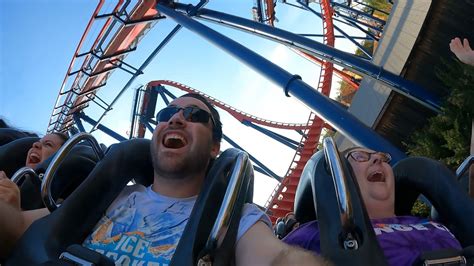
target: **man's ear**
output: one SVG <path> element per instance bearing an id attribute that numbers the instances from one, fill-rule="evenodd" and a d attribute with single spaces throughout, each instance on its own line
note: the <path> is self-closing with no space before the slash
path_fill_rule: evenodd
<path id="1" fill-rule="evenodd" d="M 211 149 L 211 158 L 214 159 L 216 158 L 219 153 L 220 149 L 220 142 L 213 142 Z"/>

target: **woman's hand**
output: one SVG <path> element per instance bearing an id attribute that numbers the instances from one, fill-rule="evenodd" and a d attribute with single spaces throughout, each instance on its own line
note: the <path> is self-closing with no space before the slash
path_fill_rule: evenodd
<path id="1" fill-rule="evenodd" d="M 449 45 L 451 50 L 461 62 L 474 66 L 474 50 L 472 50 L 469 44 L 469 41 L 465 38 L 462 43 L 460 39 L 460 38 L 455 37 L 457 38 L 452 39 Z"/>
<path id="2" fill-rule="evenodd" d="M 14 208 L 18 210 L 21 210 L 20 203 L 20 191 L 18 186 L 8 178 L 4 171 L 0 171 L 0 200 L 4 201 L 5 202 Z"/>

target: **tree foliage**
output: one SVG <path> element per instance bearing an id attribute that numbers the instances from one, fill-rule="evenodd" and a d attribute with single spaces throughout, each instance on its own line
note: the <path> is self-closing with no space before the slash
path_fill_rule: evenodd
<path id="1" fill-rule="evenodd" d="M 336 100 L 341 103 L 347 106 L 350 106 L 351 103 L 356 91 L 356 89 L 352 87 L 349 83 L 343 80 L 339 82 L 339 83 L 340 86 L 339 91 L 336 97 Z"/>
<path id="2" fill-rule="evenodd" d="M 361 44 L 370 55 L 373 55 L 374 51 L 374 41 L 372 40 L 363 40 Z M 355 52 L 355 54 L 359 56 L 363 56 L 365 55 L 359 47 Z"/>
<path id="3" fill-rule="evenodd" d="M 474 68 L 457 62 L 446 65 L 446 69 L 437 73 L 439 78 L 451 92 L 449 96 L 442 105 L 441 114 L 431 118 L 426 126 L 412 135 L 411 139 L 411 143 L 406 144 L 410 155 L 424 156 L 440 160 L 453 169 L 455 168 L 469 155 L 471 134 L 474 110 Z"/>
<path id="4" fill-rule="evenodd" d="M 369 5 L 367 6 L 373 7 L 380 10 L 390 13 L 390 12 L 392 8 L 392 4 L 391 4 L 386 0 L 363 0 L 364 4 Z M 387 20 L 388 16 L 387 15 L 383 13 L 378 11 L 374 11 L 373 15 L 380 18 L 384 20 Z M 365 8 L 365 11 L 370 11 L 369 8 Z"/>

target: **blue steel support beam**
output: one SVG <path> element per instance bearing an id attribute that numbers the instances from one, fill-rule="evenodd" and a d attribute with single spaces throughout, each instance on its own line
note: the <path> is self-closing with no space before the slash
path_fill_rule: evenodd
<path id="1" fill-rule="evenodd" d="M 378 32 L 383 32 L 383 28 L 375 26 L 373 26 L 365 22 L 357 20 L 357 19 L 351 17 L 339 12 L 340 11 L 335 11 L 339 17 L 341 17 L 348 21 L 359 24 L 366 27 Z M 361 29 L 359 26 L 358 29 Z M 353 23 L 352 25 L 354 25 Z"/>
<path id="2" fill-rule="evenodd" d="M 321 94 L 315 89 L 303 82 L 299 76 L 293 75 L 254 52 L 235 41 L 180 13 L 160 4 L 157 4 L 157 9 L 168 17 L 171 18 L 181 25 L 194 32 L 228 53 L 235 57 L 282 88 L 287 96 L 292 95 L 314 110 L 317 115 L 324 118 L 331 126 L 344 135 L 348 137 L 356 144 L 376 150 L 380 150 L 388 152 L 392 154 L 395 162 L 407 156 L 403 152 L 379 135 L 341 107 L 335 104 L 327 97 Z"/>
<path id="3" fill-rule="evenodd" d="M 299 142 L 293 140 L 277 133 L 276 133 L 252 123 L 252 122 L 245 120 L 242 123 L 247 126 L 251 127 L 273 139 L 295 150 L 296 151 L 298 147 L 299 143 Z"/>
<path id="4" fill-rule="evenodd" d="M 350 41 L 355 45 L 370 59 L 372 59 L 372 54 L 368 51 L 367 51 L 365 47 L 355 40 L 348 34 L 336 25 L 333 24 L 334 29 L 335 29 L 338 31 Z M 322 19 L 324 19 L 322 14 L 314 10 L 300 0 L 296 1 L 304 8 L 309 11 L 316 15 Z"/>
<path id="5" fill-rule="evenodd" d="M 254 170 L 260 173 L 268 176 L 268 173 L 267 173 L 261 168 L 255 165 L 253 165 Z"/>
<path id="6" fill-rule="evenodd" d="M 176 96 L 163 86 L 161 84 L 157 89 L 159 90 L 160 94 L 160 95 L 164 95 L 161 97 L 166 97 L 166 95 L 172 99 L 173 99 L 173 100 L 177 98 Z M 167 99 L 163 98 L 164 100 L 170 102 Z"/>
<path id="7" fill-rule="evenodd" d="M 357 17 L 364 17 L 369 20 L 372 20 L 382 25 L 385 25 L 386 22 L 385 21 L 370 14 L 368 14 L 360 10 L 350 7 L 349 6 L 334 2 L 331 3 L 332 7 L 333 5 L 333 10 L 335 6 L 347 11 L 355 13 Z"/>
<path id="8" fill-rule="evenodd" d="M 146 122 L 145 124 L 147 128 L 150 132 L 151 133 L 153 134 L 154 130 L 154 127 L 152 125 L 151 126 L 149 122 Z"/>
<path id="9" fill-rule="evenodd" d="M 324 34 L 305 34 L 299 33 L 298 35 L 306 37 L 317 37 L 321 38 L 325 36 Z M 356 36 L 352 36 L 350 37 L 356 40 L 372 40 L 374 39 L 370 37 Z M 345 36 L 341 35 L 336 35 L 333 37 L 338 38 L 345 38 Z"/>
<path id="10" fill-rule="evenodd" d="M 357 28 L 361 31 L 363 32 L 371 38 L 368 38 L 374 40 L 379 41 L 379 38 L 369 31 L 365 29 L 356 23 L 349 20 L 338 20 L 336 21 L 341 22 L 347 25 L 349 25 Z"/>
<path id="11" fill-rule="evenodd" d="M 353 1 L 356 3 L 360 5 L 362 5 L 371 9 L 372 9 L 372 13 L 374 11 L 377 11 L 384 14 L 388 16 L 390 14 L 387 12 L 372 6 L 368 5 L 367 4 L 356 0 L 357 1 Z"/>
<path id="12" fill-rule="evenodd" d="M 80 132 L 86 132 L 84 127 L 82 123 L 82 122 L 76 112 L 75 114 L 74 112 L 73 117 L 74 120 L 76 125 Z"/>
<path id="13" fill-rule="evenodd" d="M 344 52 L 315 41 L 281 29 L 271 27 L 267 25 L 243 18 L 207 9 L 200 9 L 196 16 L 205 20 L 221 24 L 238 29 L 260 36 L 267 38 L 299 50 L 307 52 L 321 59 L 329 61 L 363 75 L 368 76 L 384 83 L 392 87 L 392 89 L 400 93 L 437 112 L 440 112 L 440 99 L 419 85 L 383 69 L 383 68 L 365 60 L 348 53 Z M 183 8 L 183 4 L 175 3 L 175 7 L 179 10 Z M 159 5 L 157 7 L 161 8 L 163 6 Z"/>
<path id="14" fill-rule="evenodd" d="M 267 167 L 253 156 L 249 153 L 246 151 L 248 154 L 250 159 L 259 167 L 263 170 L 265 175 L 275 178 L 277 181 L 281 182 L 282 180 L 282 178 L 276 174 Z M 223 139 L 233 146 L 234 147 L 239 149 L 243 151 L 245 151 L 244 149 L 231 139 L 224 134 L 223 135 Z"/>
<path id="15" fill-rule="evenodd" d="M 163 90 L 164 90 L 164 87 L 162 86 L 158 86 L 160 87 L 154 88 L 158 90 L 158 92 L 160 95 L 163 101 L 165 102 L 166 106 L 169 105 L 170 102 L 167 97 Z"/>
<path id="16" fill-rule="evenodd" d="M 98 130 L 100 130 L 108 135 L 113 138 L 119 141 L 123 141 L 127 140 L 126 138 L 120 135 L 114 131 L 105 126 L 101 124 L 99 124 L 97 125 L 97 122 L 82 112 L 77 115 L 79 119 L 81 119 L 93 126 L 96 125 Z"/>

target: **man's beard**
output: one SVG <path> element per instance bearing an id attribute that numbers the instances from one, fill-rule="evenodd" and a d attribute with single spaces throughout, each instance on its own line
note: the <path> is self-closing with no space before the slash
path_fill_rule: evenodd
<path id="1" fill-rule="evenodd" d="M 163 178 L 168 179 L 184 179 L 189 176 L 194 176 L 200 173 L 204 174 L 206 172 L 208 164 L 210 160 L 211 143 L 202 145 L 198 147 L 195 151 L 187 153 L 181 156 L 174 158 L 173 162 L 169 163 L 166 162 L 170 160 L 170 158 L 161 161 L 158 157 L 158 152 L 156 146 L 153 142 L 151 145 L 151 151 L 152 161 L 154 169 L 155 174 Z"/>

